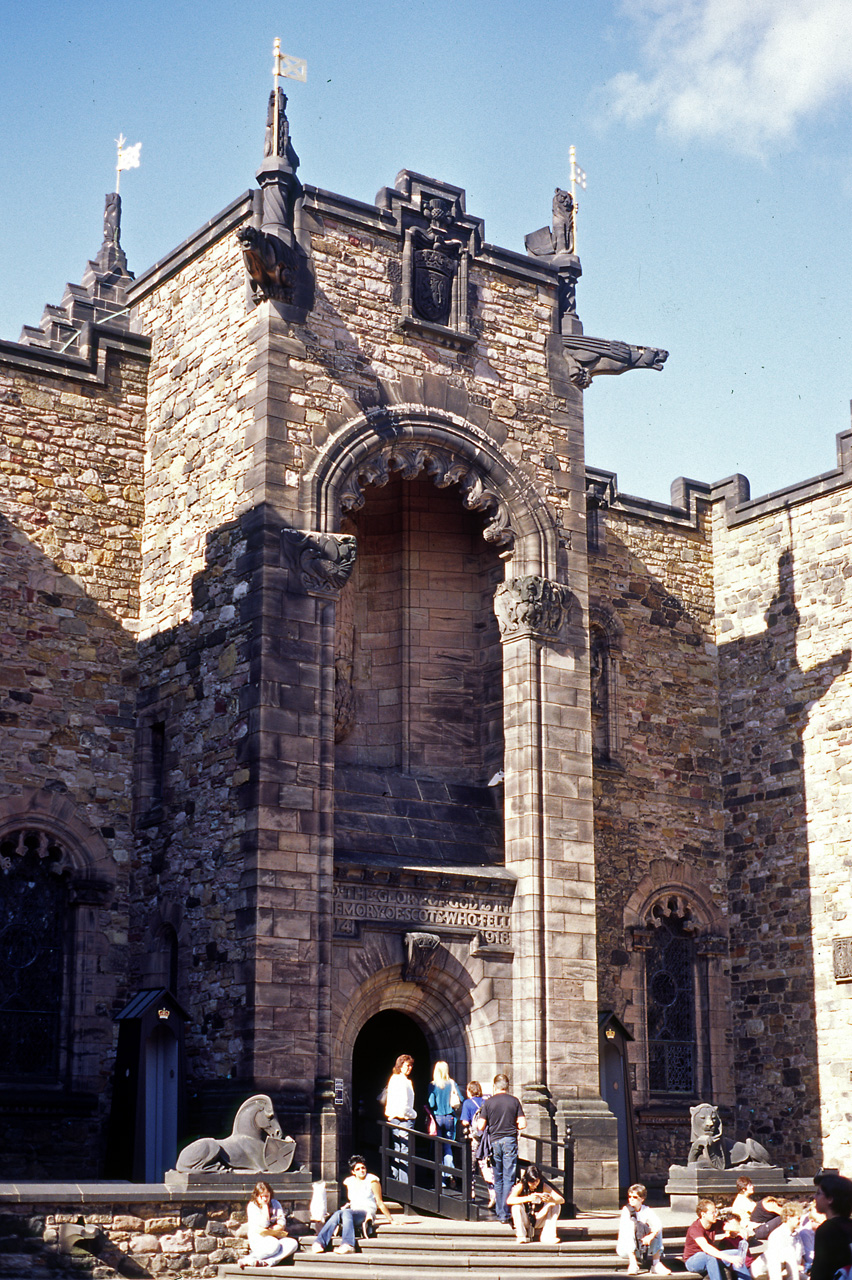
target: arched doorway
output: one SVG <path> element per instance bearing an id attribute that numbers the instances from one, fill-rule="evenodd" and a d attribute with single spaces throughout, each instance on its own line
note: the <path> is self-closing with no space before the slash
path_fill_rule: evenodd
<path id="1" fill-rule="evenodd" d="M 414 1058 L 413 1082 L 419 1127 L 432 1073 L 433 1057 L 426 1035 L 411 1017 L 396 1010 L 385 1010 L 374 1015 L 364 1024 L 355 1041 L 352 1058 L 352 1150 L 365 1155 L 371 1168 L 377 1168 L 380 1132 L 379 1123 L 385 1116 L 379 1097 L 385 1087 L 397 1057 L 405 1052 Z"/>

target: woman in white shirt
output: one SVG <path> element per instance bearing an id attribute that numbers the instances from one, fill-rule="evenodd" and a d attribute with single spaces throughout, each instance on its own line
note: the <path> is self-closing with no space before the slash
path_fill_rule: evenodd
<path id="1" fill-rule="evenodd" d="M 298 1250 L 298 1240 L 288 1236 L 284 1211 L 279 1201 L 274 1199 L 271 1185 L 264 1181 L 258 1181 L 247 1206 L 247 1224 L 250 1253 L 241 1265 L 254 1266 L 278 1265 L 292 1256 Z"/>
<path id="2" fill-rule="evenodd" d="M 393 1135 L 394 1150 L 408 1154 L 408 1138 L 406 1130 L 411 1128 L 416 1117 L 414 1106 L 414 1091 L 410 1079 L 414 1063 L 413 1058 L 407 1054 L 402 1054 L 397 1059 L 386 1088 L 385 1117 L 394 1126 Z M 391 1165 L 391 1176 L 402 1183 L 408 1183 L 408 1169 L 406 1164 L 397 1163 Z"/>

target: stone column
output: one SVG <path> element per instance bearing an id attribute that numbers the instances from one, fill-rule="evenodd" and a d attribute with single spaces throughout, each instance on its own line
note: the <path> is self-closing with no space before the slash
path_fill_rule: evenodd
<path id="1" fill-rule="evenodd" d="M 571 594 L 565 585 L 529 575 L 500 585 L 494 600 L 504 648 L 504 712 L 506 799 L 505 832 L 506 864 L 519 878 L 515 900 L 513 1000 L 514 1079 L 524 1101 L 530 1135 L 562 1137 L 568 1124 L 575 1136 L 575 1197 L 582 1208 L 616 1207 L 618 1193 L 617 1122 L 600 1096 L 598 1055 L 596 945 L 589 683 L 587 663 L 564 640 Z"/>
<path id="2" fill-rule="evenodd" d="M 256 885 L 256 946 L 254 1070 L 258 1086 L 292 1091 L 294 1110 L 302 1105 L 305 1127 L 297 1137 L 304 1140 L 310 1131 L 310 1151 L 300 1145 L 300 1158 L 326 1176 L 337 1177 L 336 1120 L 330 1076 L 331 1027 L 330 1022 L 331 905 L 333 873 L 333 810 L 334 656 L 335 603 L 355 563 L 355 538 L 304 532 L 288 527 L 268 510 L 254 513 L 265 551 L 253 611 L 259 620 L 254 641 L 257 703 L 250 765 L 256 778 L 257 863 L 245 869 Z"/>

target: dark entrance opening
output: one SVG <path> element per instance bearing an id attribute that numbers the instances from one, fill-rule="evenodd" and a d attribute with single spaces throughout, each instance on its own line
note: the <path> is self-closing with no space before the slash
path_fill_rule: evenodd
<path id="1" fill-rule="evenodd" d="M 380 1142 L 380 1123 L 384 1118 L 384 1109 L 379 1097 L 386 1085 L 397 1057 L 405 1052 L 414 1058 L 412 1078 L 418 1115 L 415 1127 L 424 1128 L 423 1108 L 427 1097 L 432 1074 L 433 1058 L 426 1036 L 414 1020 L 405 1014 L 394 1010 L 387 1010 L 375 1015 L 367 1021 L 357 1036 L 353 1051 L 352 1068 L 352 1122 L 353 1150 L 364 1155 L 370 1168 L 378 1171 L 378 1153 Z"/>

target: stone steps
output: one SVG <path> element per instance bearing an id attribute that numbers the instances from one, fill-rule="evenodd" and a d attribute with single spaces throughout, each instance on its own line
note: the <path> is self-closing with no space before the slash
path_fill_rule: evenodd
<path id="1" fill-rule="evenodd" d="M 277 1268 L 242 1268 L 233 1265 L 219 1266 L 221 1280 L 237 1280 L 238 1276 L 290 1275 L 295 1280 L 317 1280 L 330 1268 L 337 1280 L 406 1280 L 413 1275 L 419 1280 L 444 1280 L 459 1273 L 491 1280 L 573 1280 L 618 1280 L 625 1275 L 627 1263 L 615 1255 L 616 1218 L 561 1221 L 558 1245 L 517 1244 L 512 1229 L 495 1222 L 462 1222 L 396 1215 L 393 1225 L 380 1227 L 376 1238 L 360 1240 L 356 1254 L 312 1254 L 313 1235 L 302 1236 L 302 1249 L 290 1264 Z M 665 1233 L 667 1251 L 672 1257 L 682 1249 L 683 1229 L 671 1226 Z"/>

